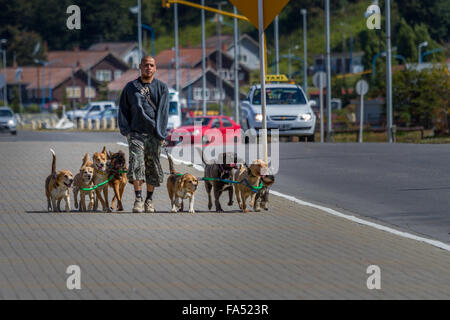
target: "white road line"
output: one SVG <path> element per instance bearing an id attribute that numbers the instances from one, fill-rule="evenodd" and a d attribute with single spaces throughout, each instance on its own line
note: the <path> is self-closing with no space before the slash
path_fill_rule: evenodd
<path id="1" fill-rule="evenodd" d="M 450 252 L 450 245 L 439 241 L 421 237 L 378 224 L 353 216 L 341 213 L 333 209 L 318 205 L 298 199 L 292 196 L 288 195 L 272 190 L 270 190 L 270 193 L 301 205 L 310 207 L 318 209 L 335 216 L 349 220 L 353 222 L 374 228 L 383 231 L 388 232 L 401 237 L 417 241 L 426 243 L 439 248 Z M 181 163 L 190 166 L 199 171 L 204 172 L 204 168 L 203 167 L 184 160 L 174 159 L 174 163 Z M 116 143 L 128 147 L 128 145 L 120 142 Z M 165 159 L 168 156 L 161 154 Z"/>

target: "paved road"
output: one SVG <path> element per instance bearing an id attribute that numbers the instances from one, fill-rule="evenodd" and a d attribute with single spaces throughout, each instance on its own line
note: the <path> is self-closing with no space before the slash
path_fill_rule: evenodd
<path id="1" fill-rule="evenodd" d="M 445 242 L 450 244 L 450 172 L 448 168 L 448 159 L 450 159 L 450 145 L 378 144 L 330 144 L 280 143 L 280 168 L 274 190 L 295 196 L 300 199 L 354 214 L 407 231 Z M 0 141 L 58 141 L 89 142 L 127 142 L 118 132 L 100 132 L 96 133 L 80 132 L 25 132 L 15 136 L 5 134 L 0 136 Z"/>
<path id="2" fill-rule="evenodd" d="M 0 263 L 0 299 L 256 299 L 450 299 L 450 253 L 442 249 L 330 215 L 320 210 L 300 205 L 280 197 L 271 196 L 271 210 L 267 212 L 242 214 L 235 204 L 224 213 L 209 212 L 203 185 L 196 194 L 196 214 L 182 213 L 170 215 L 168 196 L 164 187 L 155 191 L 156 214 L 130 214 L 134 196 L 129 184 L 125 190 L 125 212 L 121 214 L 87 213 L 76 212 L 55 214 L 46 212 L 43 183 L 50 170 L 50 147 L 57 152 L 57 167 L 76 171 L 85 152 L 99 151 L 105 143 L 108 150 L 125 149 L 114 142 L 29 142 L 0 142 Z M 68 290 L 66 268 L 70 265 L 78 265 L 81 269 L 81 290 Z M 366 271 L 369 265 L 378 265 L 381 271 L 381 290 L 369 290 L 366 284 L 369 276 Z M 194 172 L 192 167 L 176 166 L 179 172 Z M 168 171 L 167 162 L 163 160 L 163 170 Z"/>

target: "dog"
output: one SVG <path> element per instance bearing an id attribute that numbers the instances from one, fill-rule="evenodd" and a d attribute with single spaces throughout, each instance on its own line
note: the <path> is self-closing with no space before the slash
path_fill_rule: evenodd
<path id="1" fill-rule="evenodd" d="M 109 182 L 109 186 L 113 188 L 114 194 L 111 203 L 111 210 L 114 210 L 115 206 L 115 200 L 117 200 L 117 211 L 123 211 L 122 196 L 123 198 L 124 189 L 128 181 L 126 173 L 127 169 L 125 155 L 123 151 L 119 150 L 118 152 L 114 153 L 109 152 L 108 161 L 109 162 L 107 171 L 108 173 L 108 177 L 114 177 Z"/>
<path id="2" fill-rule="evenodd" d="M 174 168 L 172 156 L 166 152 L 168 159 L 169 163 L 170 173 L 167 180 L 167 188 L 169 196 L 171 203 L 171 212 L 176 213 L 179 208 L 182 213 L 183 209 L 183 199 L 189 198 L 189 213 L 195 213 L 194 207 L 195 193 L 198 187 L 198 178 L 188 173 L 182 174 L 184 175 L 177 174 Z"/>
<path id="3" fill-rule="evenodd" d="M 260 160 L 256 160 L 249 166 L 244 163 L 244 165 L 240 167 L 239 171 L 236 171 L 234 175 L 234 180 L 240 182 L 234 185 L 234 189 L 239 206 L 241 210 L 245 213 L 249 212 L 247 205 L 247 200 L 250 196 L 252 202 L 255 202 L 256 193 L 254 188 L 260 186 L 261 177 L 265 175 L 265 174 L 268 169 L 268 165 L 264 161 Z"/>
<path id="4" fill-rule="evenodd" d="M 56 171 L 56 155 L 54 150 L 50 149 L 53 157 L 51 170 L 51 174 L 46 178 L 45 183 L 45 191 L 47 199 L 48 211 L 59 212 L 61 211 L 60 207 L 60 203 L 63 198 L 65 201 L 65 211 L 70 213 L 70 195 L 69 190 L 74 180 L 73 175 L 69 170 Z"/>
<path id="5" fill-rule="evenodd" d="M 88 196 L 89 198 L 88 210 L 92 211 L 94 205 L 95 197 L 95 190 L 83 190 L 81 189 L 92 188 L 94 185 L 93 179 L 94 175 L 94 168 L 91 161 L 89 159 L 89 155 L 86 153 L 82 161 L 82 164 L 79 172 L 75 176 L 73 185 L 74 205 L 75 208 L 78 208 L 78 193 L 80 193 L 80 206 L 79 210 L 82 212 L 87 212 L 86 208 L 85 197 Z"/>
<path id="6" fill-rule="evenodd" d="M 253 203 L 253 200 L 250 204 L 254 209 L 257 212 L 261 211 L 261 207 L 263 207 L 266 211 L 268 210 L 269 200 L 269 195 L 270 187 L 274 184 L 275 180 L 275 179 L 274 175 L 267 175 L 262 177 L 262 179 L 263 187 L 257 192 Z"/>
<path id="7" fill-rule="evenodd" d="M 200 149 L 198 149 L 202 157 L 202 161 L 205 165 L 204 172 L 204 177 L 209 178 L 216 178 L 228 180 L 233 180 L 233 170 L 235 170 L 238 161 L 237 158 L 237 154 L 233 152 L 229 152 L 220 154 L 218 158 L 222 160 L 221 163 L 208 163 L 205 161 L 203 151 Z M 215 180 L 211 181 L 205 180 L 205 186 L 208 196 L 208 209 L 211 210 L 212 206 L 211 191 L 214 190 L 214 200 L 216 212 L 223 212 L 220 202 L 220 197 L 223 192 L 228 191 L 229 197 L 228 206 L 233 206 L 233 185 L 219 180 Z"/>
<path id="8" fill-rule="evenodd" d="M 101 152 L 95 152 L 93 156 L 93 162 L 94 172 L 93 181 L 96 186 L 104 182 L 110 177 L 108 175 L 107 164 L 108 157 L 105 145 Z M 96 199 L 94 205 L 94 211 L 96 211 L 98 207 L 98 200 L 101 202 L 103 211 L 106 212 L 111 212 L 108 202 L 108 184 L 104 184 L 95 189 Z M 103 198 L 102 195 L 102 191 L 103 193 Z"/>

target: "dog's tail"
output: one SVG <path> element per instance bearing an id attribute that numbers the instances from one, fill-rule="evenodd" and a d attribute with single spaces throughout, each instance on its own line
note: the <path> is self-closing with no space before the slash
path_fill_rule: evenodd
<path id="1" fill-rule="evenodd" d="M 51 174 L 55 174 L 56 172 L 56 155 L 54 150 L 52 149 L 50 149 L 51 152 L 53 157 L 52 164 Z"/>
<path id="2" fill-rule="evenodd" d="M 169 164 L 169 168 L 170 174 L 175 174 L 176 172 L 174 168 L 174 165 L 172 156 L 167 153 L 168 160 Z"/>
<path id="3" fill-rule="evenodd" d="M 207 164 L 204 158 L 204 153 L 202 149 L 203 148 L 196 147 L 196 149 L 197 149 L 201 156 L 202 162 L 205 164 L 203 165 L 207 165 Z"/>

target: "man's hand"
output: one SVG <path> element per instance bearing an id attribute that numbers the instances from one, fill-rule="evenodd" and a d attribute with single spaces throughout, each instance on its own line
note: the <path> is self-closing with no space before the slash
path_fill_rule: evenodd
<path id="1" fill-rule="evenodd" d="M 161 142 L 162 147 L 166 147 L 167 145 L 167 143 L 165 139 L 162 139 Z"/>

